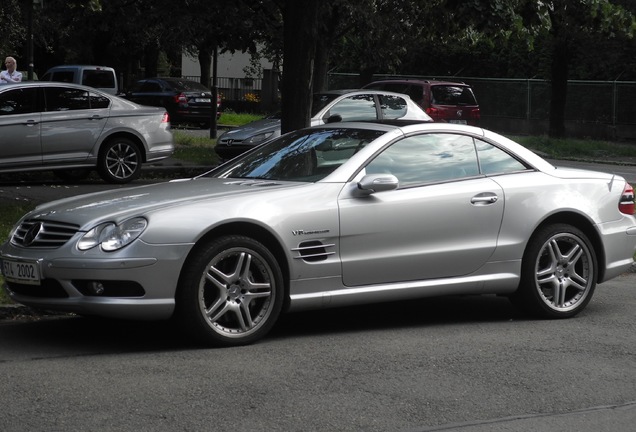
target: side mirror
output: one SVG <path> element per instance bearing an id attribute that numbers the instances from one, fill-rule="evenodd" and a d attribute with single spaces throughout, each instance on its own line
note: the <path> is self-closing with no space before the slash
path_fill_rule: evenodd
<path id="1" fill-rule="evenodd" d="M 385 191 L 394 190 L 399 187 L 399 180 L 393 174 L 370 174 L 364 176 L 358 183 L 358 190 L 363 191 L 367 194 L 371 194 Z"/>
<path id="2" fill-rule="evenodd" d="M 341 115 L 337 114 L 336 114 L 329 116 L 326 120 L 325 124 L 340 122 L 342 121 L 342 119 Z"/>

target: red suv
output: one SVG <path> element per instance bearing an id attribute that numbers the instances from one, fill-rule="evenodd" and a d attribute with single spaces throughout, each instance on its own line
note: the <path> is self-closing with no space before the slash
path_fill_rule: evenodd
<path id="1" fill-rule="evenodd" d="M 478 125 L 480 118 L 480 109 L 471 87 L 465 83 L 407 79 L 409 80 L 390 80 L 376 81 L 366 85 L 362 88 L 390 91 L 409 95 L 411 99 L 424 109 L 427 114 L 437 122 L 442 122 Z"/>

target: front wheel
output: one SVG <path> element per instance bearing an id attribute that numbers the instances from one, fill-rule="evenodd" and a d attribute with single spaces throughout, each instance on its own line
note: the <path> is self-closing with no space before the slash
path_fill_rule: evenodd
<path id="1" fill-rule="evenodd" d="M 114 138 L 104 144 L 99 156 L 98 163 L 98 171 L 103 180 L 110 183 L 121 184 L 127 183 L 138 178 L 141 173 L 142 155 L 138 146 L 130 140 L 126 138 Z"/>
<path id="2" fill-rule="evenodd" d="M 244 345 L 257 341 L 270 331 L 279 316 L 283 302 L 283 279 L 279 265 L 270 251 L 258 241 L 244 236 L 233 235 L 219 238 L 193 251 L 192 258 L 184 267 L 177 290 L 175 317 L 187 333 L 197 340 L 211 345 L 228 346 Z"/>
<path id="3" fill-rule="evenodd" d="M 511 299 L 513 303 L 533 314 L 547 318 L 567 318 L 575 315 L 585 308 L 591 299 L 596 286 L 597 274 L 597 262 L 593 247 L 585 234 L 575 227 L 565 224 L 554 224 L 540 229 L 531 239 L 523 257 L 520 286 Z"/>

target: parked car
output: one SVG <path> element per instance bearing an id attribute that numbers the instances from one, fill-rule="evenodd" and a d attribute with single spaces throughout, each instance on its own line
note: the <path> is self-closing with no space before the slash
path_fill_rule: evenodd
<path id="1" fill-rule="evenodd" d="M 170 115 L 171 123 L 176 124 L 185 124 L 189 123 L 198 125 L 204 128 L 210 128 L 213 107 L 212 102 L 212 94 L 208 88 L 198 82 L 180 78 L 163 78 L 150 78 L 137 81 L 125 95 L 126 98 L 142 105 L 158 106 L 166 109 Z M 221 97 L 217 96 L 217 120 L 221 114 Z"/>
<path id="2" fill-rule="evenodd" d="M 336 90 L 313 94 L 313 99 L 311 117 L 311 126 L 319 125 L 331 122 L 342 121 L 393 119 L 432 121 L 429 116 L 404 94 L 397 94 L 385 91 L 361 90 Z M 219 136 L 215 149 L 216 153 L 223 159 L 230 159 L 268 140 L 281 135 L 281 127 L 280 112 L 268 117 L 228 131 Z"/>
<path id="3" fill-rule="evenodd" d="M 165 110 L 153 107 L 144 107 L 118 97 L 84 86 L 54 82 L 38 81 L 0 87 L 0 173 L 51 170 L 64 179 L 79 179 L 88 175 L 95 168 L 105 181 L 113 183 L 127 183 L 137 178 L 141 171 L 142 163 L 156 161 L 170 156 L 174 152 L 173 138 L 168 115 Z"/>
<path id="4" fill-rule="evenodd" d="M 570 318 L 585 309 L 598 285 L 630 269 L 636 247 L 636 224 L 633 188 L 619 175 L 556 167 L 511 140 L 489 131 L 468 126 L 426 122 L 407 126 L 354 122 L 318 126 L 285 134 L 203 175 L 194 178 L 86 195 L 45 204 L 22 217 L 0 249 L 0 258 L 7 291 L 15 302 L 39 308 L 129 319 L 176 319 L 186 334 L 208 344 L 239 345 L 262 339 L 283 312 L 413 299 L 429 296 L 495 294 L 505 296 L 534 315 L 546 318 Z"/>
<path id="5" fill-rule="evenodd" d="M 116 95 L 118 92 L 118 82 L 116 73 L 113 68 L 104 66 L 86 65 L 61 65 L 50 68 L 41 79 L 43 81 L 51 81 L 80 84 L 92 87 L 109 94 Z"/>
<path id="6" fill-rule="evenodd" d="M 390 91 L 407 94 L 437 122 L 444 122 L 474 125 L 478 125 L 480 118 L 480 109 L 471 87 L 464 83 L 454 82 L 419 80 L 383 80 L 367 84 L 362 88 Z"/>

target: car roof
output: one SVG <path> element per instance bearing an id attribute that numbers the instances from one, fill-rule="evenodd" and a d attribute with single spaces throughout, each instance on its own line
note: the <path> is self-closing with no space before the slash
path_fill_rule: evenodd
<path id="1" fill-rule="evenodd" d="M 365 85 L 369 85 L 379 83 L 389 83 L 412 84 L 418 84 L 441 85 L 452 85 L 465 86 L 469 87 L 469 85 L 463 82 L 459 81 L 430 80 L 416 79 L 387 79 L 383 80 L 379 80 L 371 82 Z"/>
<path id="2" fill-rule="evenodd" d="M 68 87 L 86 90 L 91 91 L 110 96 L 114 96 L 107 93 L 96 88 L 78 84 L 72 83 L 53 81 L 27 81 L 23 82 L 3 85 L 0 85 L 0 91 L 7 90 L 13 88 L 43 87 Z"/>
<path id="3" fill-rule="evenodd" d="M 48 69 L 47 72 L 56 70 L 67 69 L 74 69 L 78 68 L 89 69 L 114 70 L 113 69 L 112 67 L 97 65 L 86 65 L 72 64 L 70 65 L 60 65 L 54 66 Z"/>
<path id="4" fill-rule="evenodd" d="M 175 77 L 148 77 L 150 78 L 145 78 L 138 80 L 138 81 L 159 80 L 173 82 L 192 82 L 201 84 L 199 83 L 201 82 L 190 79 Z"/>
<path id="5" fill-rule="evenodd" d="M 386 90 L 367 89 L 351 89 L 331 90 L 320 92 L 313 93 L 316 95 L 331 95 L 340 96 L 344 95 L 367 94 L 382 94 L 395 95 L 411 99 L 409 95 L 407 94 Z"/>

